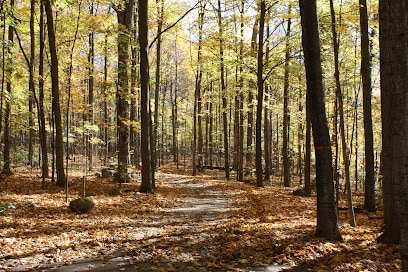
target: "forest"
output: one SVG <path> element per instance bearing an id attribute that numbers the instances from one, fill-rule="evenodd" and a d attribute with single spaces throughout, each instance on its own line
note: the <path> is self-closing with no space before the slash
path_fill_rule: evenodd
<path id="1" fill-rule="evenodd" d="M 408 271 L 408 98 L 405 90 L 408 80 L 408 1 L 392 0 L 286 0 L 154 0 L 42 0 L 0 0 L 1 37 L 2 43 L 0 105 L 0 271 L 308 271 Z"/>

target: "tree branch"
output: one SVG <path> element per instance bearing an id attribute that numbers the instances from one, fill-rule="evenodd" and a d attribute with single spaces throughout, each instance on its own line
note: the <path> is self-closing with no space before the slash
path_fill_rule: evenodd
<path id="1" fill-rule="evenodd" d="M 149 45 L 149 50 L 157 40 L 160 33 L 160 35 L 166 32 L 170 29 L 177 25 L 180 21 L 184 19 L 190 12 L 197 8 L 198 4 L 203 0 L 199 0 L 195 5 L 184 13 L 179 19 L 169 26 L 167 27 L 163 30 L 157 35 L 156 36 Z"/>

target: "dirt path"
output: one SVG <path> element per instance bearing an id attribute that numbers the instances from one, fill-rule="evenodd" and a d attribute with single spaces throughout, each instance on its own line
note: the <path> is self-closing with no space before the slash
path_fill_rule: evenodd
<path id="1" fill-rule="evenodd" d="M 192 193 L 174 206 L 165 210 L 162 215 L 153 218 L 144 225 L 138 227 L 138 236 L 134 237 L 145 245 L 132 255 L 140 253 L 140 256 L 129 256 L 128 249 L 120 249 L 105 253 L 107 254 L 94 259 L 79 259 L 67 265 L 59 265 L 46 268 L 45 266 L 42 271 L 59 271 L 64 272 L 83 271 L 172 271 L 175 262 L 164 258 L 160 261 L 156 258 L 150 262 L 142 259 L 143 251 L 152 252 L 157 249 L 149 247 L 153 244 L 157 244 L 165 249 L 173 243 L 177 244 L 178 237 L 168 237 L 169 229 L 175 230 L 178 235 L 189 234 L 189 229 L 194 228 L 197 234 L 186 238 L 192 240 L 191 243 L 201 242 L 205 244 L 205 240 L 211 236 L 208 227 L 219 224 L 223 219 L 223 215 L 229 211 L 228 200 L 222 192 L 216 191 L 208 185 L 193 181 L 190 177 L 180 176 L 175 179 L 175 175 L 160 175 L 158 182 L 174 185 L 182 190 L 187 190 Z M 190 257 L 199 254 L 206 254 L 204 246 L 200 252 L 182 252 L 183 258 L 189 261 Z M 183 262 L 177 263 L 176 261 L 176 266 L 184 271 L 197 271 L 197 267 L 183 267 Z"/>

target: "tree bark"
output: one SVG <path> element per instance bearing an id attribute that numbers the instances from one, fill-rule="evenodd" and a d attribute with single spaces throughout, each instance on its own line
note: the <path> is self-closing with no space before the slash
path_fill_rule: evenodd
<path id="1" fill-rule="evenodd" d="M 11 119 L 11 95 L 12 89 L 11 80 L 13 63 L 12 62 L 12 54 L 9 49 L 6 63 L 11 72 L 7 75 L 8 79 L 6 83 L 6 90 L 8 97 L 6 100 L 6 105 L 4 117 L 4 140 L 3 157 L 4 163 L 3 167 L 2 174 L 11 175 L 12 173 L 10 168 L 11 160 L 10 155 L 11 141 L 10 136 L 11 122 L 10 117 Z M 14 37 L 14 29 L 12 25 L 9 25 L 8 30 L 8 37 L 7 39 L 10 47 L 13 43 Z M 13 10 L 14 8 L 14 0 L 10 0 L 10 9 Z"/>
<path id="2" fill-rule="evenodd" d="M 317 221 L 316 236 L 331 240 L 341 240 L 341 236 L 339 232 L 338 225 L 336 198 L 334 187 L 331 146 L 329 132 L 326 115 L 322 77 L 322 72 L 320 50 L 320 45 L 316 6 L 316 1 L 299 0 L 300 8 L 302 31 L 302 42 L 306 72 L 307 88 L 308 100 L 314 140 L 316 163 L 317 210 Z"/>
<path id="3" fill-rule="evenodd" d="M 257 67 L 257 101 L 256 124 L 256 178 L 257 182 L 256 183 L 259 188 L 264 186 L 263 180 L 262 153 L 262 118 L 263 96 L 264 92 L 263 71 L 263 54 L 264 32 L 265 17 L 266 9 L 266 5 L 265 1 L 261 1 L 260 9 L 259 30 L 258 44 Z"/>
<path id="4" fill-rule="evenodd" d="M 376 210 L 375 203 L 375 193 L 374 162 L 373 133 L 371 98 L 372 91 L 371 80 L 371 63 L 368 27 L 368 22 L 367 5 L 366 0 L 359 0 L 360 12 L 360 22 L 361 44 L 361 70 L 363 94 L 363 107 L 364 123 L 365 167 L 365 193 L 364 206 L 367 211 L 373 212 Z"/>
<path id="5" fill-rule="evenodd" d="M 217 9 L 218 16 L 219 38 L 219 42 L 220 64 L 220 78 L 221 84 L 222 106 L 222 117 L 223 131 L 224 153 L 225 178 L 230 181 L 230 174 L 229 151 L 229 139 L 228 134 L 229 130 L 228 126 L 227 103 L 227 99 L 225 79 L 225 75 L 224 52 L 224 41 L 223 25 L 221 7 L 221 2 L 222 1 L 218 0 L 218 11 Z"/>
<path id="6" fill-rule="evenodd" d="M 139 191 L 142 193 L 154 193 L 155 189 L 155 183 L 152 164 L 152 143 L 151 139 L 152 135 L 152 127 L 150 107 L 149 84 L 149 73 L 148 50 L 148 0 L 138 0 L 139 24 L 139 35 L 140 55 L 141 97 L 141 151 L 143 168 L 142 169 L 142 183 Z"/>
<path id="7" fill-rule="evenodd" d="M 284 99 L 283 108 L 283 147 L 282 151 L 283 155 L 283 163 L 284 187 L 291 187 L 291 181 L 290 179 L 291 175 L 291 168 L 289 155 L 290 125 L 289 95 L 289 72 L 290 50 L 290 46 L 289 41 L 291 29 L 291 4 L 289 4 L 288 9 L 288 15 L 286 35 L 285 54 L 284 77 L 284 93 L 283 95 Z"/>
<path id="8" fill-rule="evenodd" d="M 382 165 L 383 187 L 384 221 L 385 228 L 383 233 L 378 239 L 379 242 L 391 244 L 397 244 L 401 242 L 400 230 L 401 216 L 398 196 L 400 191 L 400 181 L 404 176 L 401 170 L 404 166 L 404 156 L 402 147 L 405 139 L 404 121 L 401 113 L 405 107 L 406 92 L 405 88 L 401 88 L 406 82 L 406 26 L 402 21 L 404 9 L 402 9 L 402 4 L 406 1 L 392 0 L 379 1 L 379 16 L 380 68 L 381 103 L 382 121 Z"/>
<path id="9" fill-rule="evenodd" d="M 52 90 L 52 103 L 53 113 L 55 128 L 55 160 L 56 166 L 57 180 L 56 184 L 59 186 L 64 186 L 67 182 L 65 177 L 64 168 L 64 152 L 62 127 L 61 108 L 59 94 L 59 84 L 58 59 L 57 55 L 55 34 L 53 16 L 52 12 L 52 8 L 50 0 L 45 0 L 45 10 L 47 18 L 48 39 L 49 43 L 49 47 L 51 59 L 51 68 Z"/>
<path id="10" fill-rule="evenodd" d="M 117 120 L 118 142 L 118 167 L 115 179 L 117 182 L 122 183 L 127 181 L 129 177 L 127 171 L 129 160 L 128 162 L 129 150 L 129 106 L 128 102 L 129 94 L 128 68 L 129 60 L 129 51 L 130 35 L 133 12 L 134 0 L 124 2 L 123 7 L 116 7 L 118 22 L 118 69 L 117 100 Z"/>

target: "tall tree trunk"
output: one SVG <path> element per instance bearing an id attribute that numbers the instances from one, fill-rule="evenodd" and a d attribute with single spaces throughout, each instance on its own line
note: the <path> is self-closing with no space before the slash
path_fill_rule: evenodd
<path id="1" fill-rule="evenodd" d="M 239 94 L 238 103 L 239 103 L 238 107 L 239 113 L 238 118 L 239 122 L 238 133 L 239 131 L 238 141 L 237 160 L 238 158 L 236 173 L 237 171 L 237 175 L 236 179 L 239 181 L 243 181 L 243 174 L 244 152 L 244 104 L 243 106 L 244 100 L 244 77 L 243 73 L 244 71 L 243 67 L 244 45 L 244 23 L 245 1 L 241 0 L 240 17 L 240 30 L 239 53 L 239 64 L 240 62 L 239 71 L 239 76 L 238 85 L 239 91 L 238 96 Z"/>
<path id="2" fill-rule="evenodd" d="M 340 80 L 339 55 L 339 45 L 337 37 L 335 13 L 333 4 L 333 0 L 330 0 L 330 7 L 332 23 L 332 41 L 334 52 L 334 73 L 336 85 L 336 94 L 339 105 L 340 125 L 340 134 L 342 145 L 342 151 L 345 173 L 347 197 L 350 225 L 354 227 L 356 226 L 356 222 L 352 200 L 352 194 L 350 176 L 350 168 L 349 153 L 347 149 L 345 130 L 344 112 L 343 97 Z"/>
<path id="3" fill-rule="evenodd" d="M 310 197 L 311 195 L 311 126 L 310 109 L 309 96 L 310 95 L 306 94 L 306 124 L 305 155 L 304 172 L 305 186 L 304 195 Z"/>
<path id="4" fill-rule="evenodd" d="M 11 160 L 10 155 L 11 141 L 10 136 L 11 122 L 10 117 L 11 119 L 11 95 L 12 89 L 11 80 L 13 63 L 12 62 L 12 54 L 10 48 L 9 48 L 7 56 L 7 66 L 11 72 L 7 75 L 6 90 L 8 98 L 6 100 L 6 105 L 4 119 L 4 142 L 3 157 L 4 163 L 3 167 L 2 174 L 11 175 L 12 173 L 10 168 Z M 9 25 L 8 30 L 8 35 L 7 42 L 9 43 L 9 47 L 13 44 L 14 36 L 14 29 L 12 25 Z M 10 0 L 10 8 L 13 12 L 14 6 L 14 0 Z"/>
<path id="5" fill-rule="evenodd" d="M 398 197 L 400 192 L 399 181 L 403 179 L 404 175 L 401 170 L 405 167 L 403 159 L 404 157 L 402 146 L 404 145 L 404 121 L 402 116 L 403 108 L 406 102 L 406 88 L 399 88 L 406 83 L 406 39 L 406 27 L 401 20 L 405 11 L 401 5 L 407 1 L 391 0 L 383 0 L 379 2 L 379 20 L 380 64 L 381 68 L 380 72 L 381 96 L 382 130 L 382 164 L 383 188 L 384 220 L 385 229 L 383 233 L 378 239 L 379 242 L 394 244 L 400 243 L 401 234 L 400 229 L 401 217 L 399 201 Z"/>
<path id="6" fill-rule="evenodd" d="M 56 166 L 57 180 L 56 184 L 59 186 L 64 186 L 67 182 L 65 177 L 64 168 L 64 152 L 62 126 L 61 110 L 60 106 L 59 89 L 59 84 L 58 59 L 57 55 L 55 34 L 53 16 L 52 12 L 52 8 L 50 0 L 45 0 L 45 10 L 47 18 L 48 39 L 49 43 L 49 47 L 51 59 L 51 68 L 52 90 L 52 103 L 53 113 L 55 128 L 55 160 Z"/>
<path id="7" fill-rule="evenodd" d="M 365 163 L 365 195 L 364 206 L 367 211 L 374 212 L 375 210 L 375 189 L 374 166 L 374 158 L 373 135 L 372 117 L 371 98 L 372 89 L 371 84 L 371 63 L 369 39 L 368 28 L 368 22 L 367 5 L 366 0 L 359 0 L 360 12 L 360 22 L 361 44 L 361 70 L 363 94 L 364 127 Z"/>
<path id="8" fill-rule="evenodd" d="M 38 88 L 39 95 L 38 106 L 39 132 L 41 149 L 42 167 L 42 179 L 43 177 L 42 187 L 44 188 L 46 187 L 45 178 L 49 178 L 48 159 L 48 152 L 47 139 L 46 126 L 44 106 L 44 61 L 45 37 L 44 33 L 45 29 L 44 20 L 44 6 L 41 2 L 40 6 L 39 39 L 39 62 L 38 73 L 39 77 Z"/>
<path id="9" fill-rule="evenodd" d="M 128 68 L 129 60 L 129 51 L 130 35 L 133 12 L 134 0 L 126 1 L 123 7 L 116 8 L 118 20 L 118 73 L 117 106 L 117 119 L 118 141 L 118 169 L 115 178 L 117 182 L 122 183 L 127 181 L 129 177 L 127 172 L 129 151 L 129 128 L 128 124 L 129 116 L 129 106 L 128 102 L 129 94 Z"/>
<path id="10" fill-rule="evenodd" d="M 247 146 L 246 155 L 246 164 L 250 171 L 247 172 L 252 172 L 253 164 L 253 154 L 254 156 L 253 147 L 253 141 L 254 119 L 254 101 L 253 103 L 254 95 L 252 89 L 256 89 L 252 80 L 250 83 L 251 87 L 248 93 L 248 104 L 247 131 L 247 135 L 246 148 Z M 253 53 L 254 57 L 256 53 L 258 30 L 259 19 L 257 18 L 254 23 L 251 39 L 251 56 Z"/>
<path id="11" fill-rule="evenodd" d="M 263 54 L 264 32 L 265 17 L 266 9 L 266 5 L 265 1 L 261 1 L 260 8 L 259 31 L 258 45 L 257 66 L 257 100 L 256 123 L 256 178 L 257 182 L 256 183 L 259 188 L 264 186 L 263 178 L 262 155 L 262 119 L 263 97 L 264 90 L 263 71 Z"/>
<path id="12" fill-rule="evenodd" d="M 283 164 L 284 186 L 287 187 L 291 187 L 291 168 L 289 154 L 290 129 L 290 121 L 289 98 L 289 70 L 290 52 L 290 48 L 291 22 L 291 4 L 289 4 L 288 9 L 288 15 L 286 35 L 285 54 L 284 77 L 284 91 L 283 98 L 284 96 L 283 115 L 283 147 L 282 151 L 283 155 Z"/>
<path id="13" fill-rule="evenodd" d="M 270 115 L 269 104 L 271 103 L 269 97 L 271 93 L 271 89 L 268 83 L 264 86 L 266 95 L 265 96 L 264 117 L 264 127 L 263 125 L 264 139 L 263 141 L 264 145 L 264 168 L 265 180 L 269 180 L 272 173 L 271 160 L 272 162 L 271 140 L 272 136 L 270 126 L 271 128 Z M 270 53 L 269 40 L 266 40 L 266 48 L 265 61 L 267 64 L 270 60 Z M 270 33 L 270 15 L 269 12 L 266 16 L 266 34 Z"/>
<path id="14" fill-rule="evenodd" d="M 29 145 L 28 160 L 28 164 L 33 168 L 34 150 L 35 133 L 34 124 L 34 97 L 35 93 L 34 74 L 35 49 L 35 5 L 36 1 L 32 0 L 30 2 L 30 59 L 29 64 L 30 62 L 29 69 L 29 99 L 28 103 L 29 111 Z"/>
<path id="15" fill-rule="evenodd" d="M 152 151 L 154 167 L 155 168 L 157 164 L 158 140 L 158 121 L 159 97 L 161 81 L 160 72 L 161 74 L 161 59 L 162 29 L 164 17 L 164 0 L 156 0 L 157 10 L 157 31 L 156 58 L 155 85 L 154 108 L 154 122 L 152 134 L 152 138 L 153 142 Z"/>
<path id="16" fill-rule="evenodd" d="M 88 36 L 89 41 L 89 45 L 88 60 L 89 64 L 88 73 L 89 78 L 88 79 L 88 101 L 87 120 L 90 124 L 94 124 L 94 119 L 93 115 L 94 113 L 93 109 L 94 97 L 94 60 L 95 56 L 94 43 L 94 32 L 92 29 Z M 93 145 L 91 141 L 93 134 L 92 130 L 88 130 L 86 134 L 86 152 L 89 164 L 88 170 L 92 172 L 93 164 Z M 94 12 L 93 3 L 91 3 L 90 10 L 90 15 L 94 17 Z"/>
<path id="17" fill-rule="evenodd" d="M 193 147 L 193 176 L 195 176 L 197 171 L 197 165 L 201 172 L 203 165 L 203 145 L 202 128 L 201 105 L 202 101 L 201 96 L 202 69 L 201 67 L 202 65 L 202 44 L 203 34 L 204 16 L 204 12 L 205 6 L 200 2 L 198 24 L 198 43 L 197 62 L 197 66 L 195 86 L 194 107 L 194 118 Z M 198 160 L 198 166 L 197 163 L 197 158 Z"/>
<path id="18" fill-rule="evenodd" d="M 302 31 L 302 43 L 304 54 L 306 73 L 308 100 L 314 140 L 316 164 L 317 209 L 317 221 L 316 236 L 331 240 L 340 240 L 341 238 L 338 226 L 338 222 L 336 200 L 336 196 L 334 188 L 333 177 L 332 156 L 329 132 L 326 115 L 322 77 L 322 72 L 320 52 L 320 45 L 317 16 L 316 1 L 299 0 L 300 8 Z"/>
<path id="19" fill-rule="evenodd" d="M 152 130 L 151 132 L 152 127 L 150 107 L 149 86 L 149 73 L 148 50 L 148 0 L 138 0 L 139 24 L 139 35 L 140 55 L 141 97 L 141 125 L 142 129 L 141 136 L 141 151 L 143 167 L 142 170 L 142 183 L 139 191 L 142 193 L 154 193 L 155 189 L 155 183 L 152 164 L 152 148 L 151 144 Z"/>
<path id="20" fill-rule="evenodd" d="M 104 160 L 105 164 L 107 163 L 109 154 L 108 155 L 109 150 L 109 146 L 108 127 L 108 102 L 107 104 L 108 97 L 108 91 L 107 93 L 108 87 L 108 35 L 106 32 L 105 36 L 104 45 L 104 58 L 103 79 L 104 77 L 103 84 L 103 119 L 104 123 L 103 130 L 103 138 L 105 145 L 105 156 Z"/>
<path id="21" fill-rule="evenodd" d="M 218 21 L 219 33 L 219 37 L 220 69 L 221 92 L 222 98 L 222 112 L 223 132 L 224 152 L 224 156 L 225 178 L 230 181 L 230 173 L 229 152 L 229 143 L 228 134 L 229 130 L 228 126 L 227 103 L 227 95 L 226 90 L 227 92 L 225 81 L 225 75 L 224 52 L 224 38 L 223 24 L 221 8 L 221 2 L 222 1 L 218 0 Z"/>

